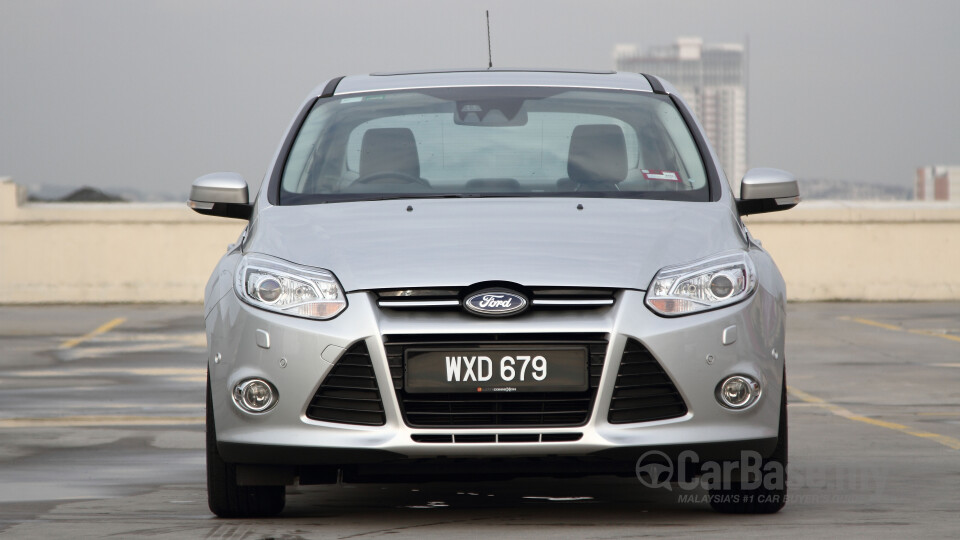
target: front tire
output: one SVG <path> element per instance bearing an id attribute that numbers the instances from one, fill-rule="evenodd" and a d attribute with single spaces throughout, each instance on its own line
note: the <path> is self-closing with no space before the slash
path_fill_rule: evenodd
<path id="1" fill-rule="evenodd" d="M 206 451 L 208 506 L 213 513 L 222 518 L 270 517 L 279 514 L 285 506 L 285 486 L 239 486 L 236 480 L 236 465 L 224 462 L 218 452 L 215 423 L 212 402 L 210 377 L 208 371 L 206 394 Z"/>
<path id="2" fill-rule="evenodd" d="M 768 488 L 762 484 L 752 489 L 746 489 L 737 484 L 732 484 L 729 489 L 709 489 L 710 505 L 714 510 L 722 513 L 741 514 L 771 514 L 779 511 L 785 506 L 787 491 L 788 435 L 787 414 L 787 392 L 785 370 L 784 372 L 780 409 L 780 416 L 778 432 L 778 443 L 770 457 L 763 460 L 763 469 L 765 472 L 770 464 L 783 476 L 774 488 Z"/>

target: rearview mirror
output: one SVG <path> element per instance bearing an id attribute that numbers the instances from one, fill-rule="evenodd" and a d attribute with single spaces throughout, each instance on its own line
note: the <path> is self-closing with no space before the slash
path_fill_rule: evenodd
<path id="1" fill-rule="evenodd" d="M 736 202 L 739 215 L 756 214 L 791 209 L 800 202 L 799 188 L 796 178 L 790 173 L 782 170 L 770 168 L 755 168 L 749 170 L 744 176 L 741 183 L 740 198 Z"/>
<path id="2" fill-rule="evenodd" d="M 249 203 L 247 184 L 240 174 L 221 172 L 206 175 L 198 178 L 192 184 L 188 206 L 198 213 L 217 216 L 241 219 L 249 219 L 252 213 L 252 207 Z"/>
<path id="3" fill-rule="evenodd" d="M 457 108 L 454 114 L 454 124 L 459 125 L 490 127 L 525 126 L 528 122 L 527 112 L 523 109 L 524 99 L 517 99 L 484 99 L 464 101 L 457 101 Z"/>

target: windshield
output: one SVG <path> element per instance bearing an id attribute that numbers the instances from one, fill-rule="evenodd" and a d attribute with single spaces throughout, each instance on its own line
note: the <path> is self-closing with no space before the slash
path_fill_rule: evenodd
<path id="1" fill-rule="evenodd" d="M 530 87 L 463 87 L 356 94 L 319 100 L 305 120 L 288 155 L 281 179 L 280 204 L 303 204 L 370 199 L 475 196 L 591 196 L 708 201 L 709 191 L 702 158 L 682 117 L 668 97 L 642 92 Z"/>

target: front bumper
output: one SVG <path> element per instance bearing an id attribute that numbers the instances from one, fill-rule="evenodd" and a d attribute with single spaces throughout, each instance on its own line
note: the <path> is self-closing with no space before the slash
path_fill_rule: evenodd
<path id="1" fill-rule="evenodd" d="M 227 294 L 206 315 L 212 400 L 220 451 L 227 462 L 294 465 L 388 463 L 434 459 L 582 457 L 623 460 L 635 459 L 647 449 L 699 449 L 701 460 L 726 458 L 740 449 L 752 449 L 768 456 L 777 440 L 783 368 L 784 318 L 782 301 L 761 288 L 745 302 L 723 309 L 679 318 L 661 318 L 645 307 L 641 291 L 619 291 L 614 306 L 587 310 L 530 312 L 517 318 L 483 319 L 459 312 L 397 312 L 377 307 L 374 294 L 363 292 L 348 294 L 349 308 L 331 321 L 313 321 L 262 311 L 242 302 L 233 294 Z M 382 336 L 415 336 L 425 334 L 566 334 L 603 334 L 607 341 L 606 358 L 592 410 L 586 424 L 574 427 L 431 429 L 409 427 L 404 421 L 393 386 Z M 307 407 L 321 383 L 344 351 L 361 339 L 366 343 L 382 398 L 386 420 L 383 426 L 363 426 L 317 421 L 306 417 Z M 677 418 L 628 424 L 610 424 L 607 417 L 621 356 L 629 338 L 644 344 L 675 384 L 686 405 L 687 413 Z M 252 377 L 265 378 L 277 387 L 280 402 L 268 412 L 255 415 L 242 412 L 232 401 L 231 390 L 239 381 Z M 761 382 L 763 395 L 752 407 L 741 411 L 726 410 L 715 400 L 715 390 L 720 380 L 734 374 L 746 374 Z M 574 442 L 474 442 L 469 444 L 416 442 L 413 436 L 460 434 L 580 434 Z M 737 340 L 724 346 L 721 340 L 724 330 L 735 325 Z M 269 348 L 264 347 L 263 333 L 269 334 Z"/>

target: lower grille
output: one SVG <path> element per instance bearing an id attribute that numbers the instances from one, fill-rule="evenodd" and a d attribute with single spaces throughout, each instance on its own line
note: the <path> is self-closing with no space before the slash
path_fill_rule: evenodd
<path id="1" fill-rule="evenodd" d="M 385 425 L 384 409 L 371 359 L 365 342 L 360 341 L 349 348 L 340 358 L 321 384 L 307 409 L 306 416 L 314 420 L 339 423 L 374 426 Z"/>
<path id="2" fill-rule="evenodd" d="M 526 443 L 573 442 L 582 439 L 582 433 L 554 433 L 540 434 L 534 433 L 532 434 L 491 434 L 487 435 L 481 434 L 414 434 L 410 436 L 414 442 L 435 444 L 452 443 Z"/>
<path id="3" fill-rule="evenodd" d="M 590 417 L 605 359 L 607 342 L 603 334 L 544 334 L 534 335 L 514 334 L 490 335 L 459 335 L 415 336 L 415 340 L 405 336 L 385 336 L 385 346 L 398 400 L 405 422 L 412 427 L 444 427 L 467 428 L 504 426 L 515 427 L 571 427 L 584 425 Z M 469 344 L 521 345 L 527 347 L 533 345 L 575 345 L 588 347 L 589 389 L 583 392 L 488 394 L 458 393 L 420 394 L 407 393 L 403 387 L 405 349 L 412 347 L 460 346 Z"/>
<path id="4" fill-rule="evenodd" d="M 679 417 L 687 414 L 687 408 L 677 389 L 667 374 L 644 346 L 634 339 L 629 339 L 622 356 L 608 415 L 608 423 L 618 424 L 653 421 Z"/>

